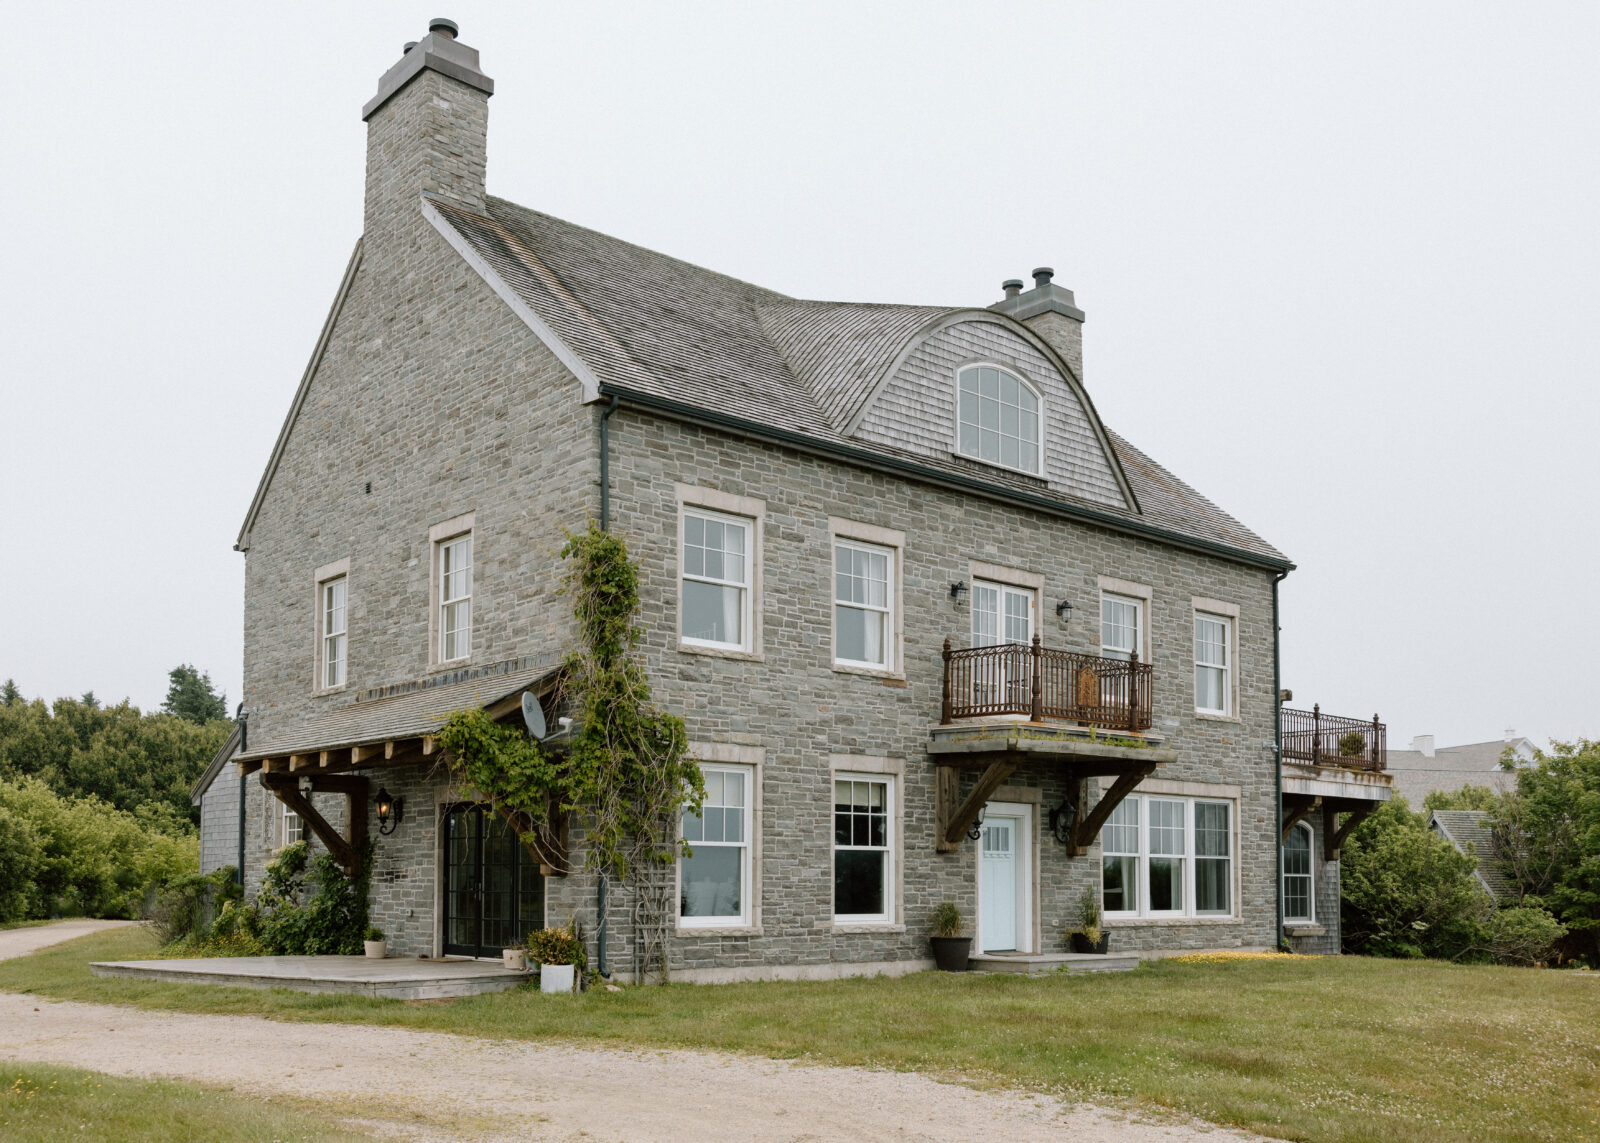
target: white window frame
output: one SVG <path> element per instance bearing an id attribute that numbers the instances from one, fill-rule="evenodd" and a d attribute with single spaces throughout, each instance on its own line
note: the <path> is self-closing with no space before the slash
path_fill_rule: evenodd
<path id="1" fill-rule="evenodd" d="M 1135 908 L 1131 910 L 1104 910 L 1107 920 L 1147 919 L 1156 921 L 1233 920 L 1239 917 L 1239 802 L 1235 797 L 1181 794 L 1174 792 L 1150 791 L 1129 795 L 1126 801 L 1138 804 L 1138 850 L 1135 865 Z M 1224 911 L 1198 909 L 1196 891 L 1198 864 L 1200 860 L 1219 860 L 1213 857 L 1202 858 L 1197 855 L 1196 805 L 1201 803 L 1225 806 L 1228 817 L 1228 845 L 1227 864 L 1228 908 Z M 1182 861 L 1182 907 L 1172 910 L 1156 910 L 1150 907 L 1149 879 L 1151 857 L 1175 857 Z M 1152 854 L 1150 837 L 1153 802 L 1180 803 L 1183 807 L 1183 850 L 1181 854 Z M 1120 849 L 1109 856 L 1131 856 Z M 1106 852 L 1102 845 L 1102 880 Z"/>
<path id="2" fill-rule="evenodd" d="M 429 531 L 430 554 L 429 573 L 429 662 L 433 667 L 468 663 L 478 651 L 478 641 L 475 637 L 478 617 L 481 610 L 477 571 L 480 553 L 476 541 L 475 513 L 468 513 L 434 525 Z M 471 561 L 468 566 L 469 588 L 463 598 L 446 601 L 443 597 L 443 552 L 446 547 L 464 539 L 471 543 Z M 467 601 L 466 652 L 449 659 L 444 658 L 443 610 L 446 605 Z"/>
<path id="3" fill-rule="evenodd" d="M 1039 593 L 1036 588 L 988 578 L 974 578 L 971 585 L 971 596 L 969 624 L 969 636 L 972 646 L 978 646 L 978 634 L 974 627 L 979 610 L 977 600 L 979 590 L 995 591 L 997 605 L 995 643 L 985 645 L 1004 645 L 1017 642 L 1024 646 L 1030 645 L 1032 637 L 1038 630 Z M 1006 601 L 1008 597 L 1017 597 L 1025 599 L 1027 604 L 1027 631 L 1021 641 L 1007 639 L 1005 628 L 1008 615 Z"/>
<path id="4" fill-rule="evenodd" d="M 1240 676 L 1238 654 L 1240 609 L 1238 605 L 1217 599 L 1195 597 L 1191 599 L 1194 637 L 1197 643 L 1199 622 L 1203 619 L 1220 622 L 1224 625 L 1225 658 L 1223 694 L 1224 708 L 1220 710 L 1204 708 L 1199 705 L 1199 691 L 1197 680 L 1193 680 L 1194 711 L 1196 718 L 1239 722 Z M 1191 654 L 1198 674 L 1198 646 Z"/>
<path id="5" fill-rule="evenodd" d="M 1290 831 L 1291 836 L 1304 836 L 1307 848 L 1307 872 L 1303 874 L 1289 874 L 1285 860 L 1283 867 L 1282 899 L 1285 903 L 1284 925 L 1314 925 L 1316 921 L 1316 890 L 1315 839 L 1314 832 L 1307 822 L 1298 822 Z M 1291 876 L 1298 878 L 1303 877 L 1307 884 L 1307 914 L 1303 916 L 1291 916 L 1288 911 L 1288 883 Z M 1284 848 L 1285 859 L 1287 852 L 1287 842 Z"/>
<path id="6" fill-rule="evenodd" d="M 312 663 L 313 669 L 312 688 L 313 694 L 331 694 L 344 690 L 350 678 L 349 652 L 350 648 L 349 630 L 350 578 L 351 560 L 347 557 L 314 569 L 313 573 L 314 593 L 312 597 Z M 340 579 L 345 582 L 345 598 L 343 644 L 343 676 L 336 684 L 327 683 L 327 640 L 325 604 L 325 588 Z"/>
<path id="7" fill-rule="evenodd" d="M 872 754 L 830 754 L 827 776 L 827 836 L 829 847 L 829 909 L 834 908 L 834 856 L 839 847 L 835 841 L 834 781 L 875 781 L 886 784 L 884 804 L 889 817 L 885 824 L 886 853 L 883 868 L 885 883 L 882 914 L 854 914 L 850 912 L 832 912 L 835 932 L 906 932 L 906 886 L 901 855 L 906 847 L 904 820 L 906 816 L 906 761 Z"/>
<path id="8" fill-rule="evenodd" d="M 320 586 L 321 605 L 320 616 L 322 625 L 321 640 L 323 676 L 321 689 L 332 690 L 345 686 L 348 674 L 348 576 L 337 576 L 323 581 Z"/>
<path id="9" fill-rule="evenodd" d="M 955 369 L 953 380 L 953 432 L 951 447 L 953 453 L 964 459 L 1018 473 L 1041 480 L 1046 479 L 1044 442 L 1046 418 L 1046 402 L 1042 387 L 1031 382 L 1016 365 L 987 359 L 981 359 L 963 363 Z M 986 368 L 993 369 L 1016 380 L 1036 401 L 1036 436 L 1033 452 L 1035 466 L 1032 470 L 1020 465 L 1007 465 L 1003 461 L 985 459 L 978 453 L 967 452 L 961 447 L 962 413 L 962 378 L 967 372 Z M 1020 458 L 1024 442 L 1018 437 Z"/>
<path id="10" fill-rule="evenodd" d="M 1147 662 L 1146 639 L 1148 600 L 1132 594 L 1115 591 L 1102 590 L 1100 596 L 1099 635 L 1100 655 L 1105 658 L 1126 659 L 1130 650 L 1138 650 L 1140 662 Z M 1105 606 L 1108 601 L 1134 607 L 1134 629 L 1133 648 L 1113 647 L 1105 642 Z"/>
<path id="11" fill-rule="evenodd" d="M 681 912 L 683 858 L 678 859 L 678 885 L 674 899 L 677 904 L 677 925 L 680 930 L 746 928 L 753 924 L 754 908 L 753 893 L 756 843 L 754 827 L 759 768 L 751 764 L 716 762 L 701 762 L 702 774 L 739 774 L 744 782 L 744 803 L 742 807 L 742 841 L 736 843 L 707 841 L 689 842 L 691 848 L 736 848 L 740 850 L 740 895 L 741 911 L 737 914 L 717 916 L 686 917 Z M 683 837 L 682 814 L 679 837 Z"/>
<path id="12" fill-rule="evenodd" d="M 831 662 L 834 671 L 898 678 L 904 678 L 903 638 L 902 573 L 905 536 L 903 532 L 830 516 L 828 523 L 830 540 L 828 572 L 833 604 L 830 609 Z M 886 622 L 885 663 L 877 664 L 843 659 L 838 656 L 837 609 L 841 606 L 860 606 L 852 603 L 841 603 L 837 597 L 837 553 L 840 546 L 874 551 L 888 556 L 888 584 Z"/>
<path id="13" fill-rule="evenodd" d="M 763 542 L 765 503 L 758 499 L 737 496 L 693 485 L 677 484 L 675 488 L 677 504 L 676 571 L 677 615 L 675 619 L 678 649 L 682 652 L 758 660 L 762 659 Z M 686 522 L 689 514 L 743 526 L 746 531 L 746 577 L 741 600 L 741 640 L 736 643 L 691 638 L 683 636 Z M 696 578 L 704 582 L 723 582 Z"/>
<path id="14" fill-rule="evenodd" d="M 286 804 L 278 801 L 279 810 L 278 821 L 278 846 L 280 850 L 292 844 L 305 840 L 306 830 L 304 820 Z M 292 830 L 294 837 L 290 836 Z"/>

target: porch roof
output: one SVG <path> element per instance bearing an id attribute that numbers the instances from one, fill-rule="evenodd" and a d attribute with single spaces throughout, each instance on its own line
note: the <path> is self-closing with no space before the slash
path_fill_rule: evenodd
<path id="1" fill-rule="evenodd" d="M 359 697 L 355 702 L 326 714 L 250 737 L 249 749 L 235 757 L 238 762 L 255 762 L 276 757 L 308 754 L 433 735 L 451 714 L 461 710 L 500 707 L 529 689 L 541 694 L 550 688 L 561 670 L 556 656 L 543 655 L 499 664 L 462 681 L 439 684 L 423 679 L 397 695 L 392 687 L 373 692 L 380 697 Z"/>

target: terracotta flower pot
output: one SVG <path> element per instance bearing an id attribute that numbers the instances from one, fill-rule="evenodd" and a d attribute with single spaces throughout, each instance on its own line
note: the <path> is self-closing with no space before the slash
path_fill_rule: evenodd
<path id="1" fill-rule="evenodd" d="M 972 937 L 931 937 L 930 939 L 937 967 L 940 971 L 959 972 L 967 970 L 972 942 Z"/>

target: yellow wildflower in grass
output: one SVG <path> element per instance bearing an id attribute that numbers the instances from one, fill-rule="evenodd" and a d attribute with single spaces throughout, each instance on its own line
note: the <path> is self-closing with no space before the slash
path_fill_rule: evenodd
<path id="1" fill-rule="evenodd" d="M 1235 950 L 1219 950 L 1178 955 L 1164 959 L 1174 963 L 1193 964 L 1227 963 L 1237 961 L 1314 959 L 1306 955 L 1265 950 L 1259 951 Z"/>

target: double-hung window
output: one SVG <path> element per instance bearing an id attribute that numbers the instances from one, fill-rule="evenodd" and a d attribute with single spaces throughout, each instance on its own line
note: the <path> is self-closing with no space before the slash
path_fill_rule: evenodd
<path id="1" fill-rule="evenodd" d="M 471 606 L 473 586 L 472 535 L 468 534 L 439 542 L 437 558 L 439 615 L 438 619 L 439 661 L 445 662 L 466 658 L 471 654 Z"/>
<path id="2" fill-rule="evenodd" d="M 325 690 L 342 686 L 346 680 L 347 616 L 347 577 L 341 576 L 321 582 L 319 596 L 321 655 L 321 685 Z"/>
<path id="3" fill-rule="evenodd" d="M 1135 794 L 1116 806 L 1102 832 L 1102 890 L 1104 911 L 1111 917 L 1142 917 L 1229 916 L 1233 911 L 1232 895 L 1234 835 L 1232 801 Z"/>
<path id="4" fill-rule="evenodd" d="M 701 814 L 683 813 L 682 834 L 692 853 L 681 859 L 679 917 L 683 927 L 745 926 L 750 923 L 753 769 L 749 766 L 707 764 L 701 767 L 707 791 Z"/>
<path id="5" fill-rule="evenodd" d="M 1283 846 L 1283 907 L 1285 922 L 1313 924 L 1314 912 L 1312 862 L 1312 830 L 1304 823 L 1297 823 L 1291 830 Z"/>
<path id="6" fill-rule="evenodd" d="M 682 518 L 681 638 L 687 644 L 731 650 L 750 650 L 752 520 L 709 512 L 699 508 L 685 508 Z"/>
<path id="7" fill-rule="evenodd" d="M 892 778 L 884 775 L 834 775 L 834 919 L 841 923 L 886 922 L 892 921 L 892 867 L 893 861 Z"/>
<path id="8" fill-rule="evenodd" d="M 1102 656 L 1125 660 L 1130 659 L 1135 651 L 1140 651 L 1142 657 L 1144 610 L 1144 601 L 1138 598 L 1103 592 L 1101 599 Z"/>
<path id="9" fill-rule="evenodd" d="M 279 826 L 280 846 L 286 846 L 300 842 L 304 839 L 304 824 L 302 818 L 287 806 L 279 804 L 281 809 Z"/>
<path id="10" fill-rule="evenodd" d="M 893 624 L 892 595 L 894 549 L 836 538 L 834 542 L 835 586 L 835 661 L 843 665 L 893 670 Z"/>
<path id="11" fill-rule="evenodd" d="M 1195 647 L 1194 666 L 1195 707 L 1198 712 L 1217 715 L 1230 715 L 1231 697 L 1230 620 L 1220 616 L 1197 612 L 1195 616 Z"/>
<path id="12" fill-rule="evenodd" d="M 993 366 L 976 365 L 961 370 L 958 377 L 958 414 L 957 449 L 961 455 L 1033 474 L 1040 473 L 1040 404 L 1038 395 L 1015 375 Z"/>

